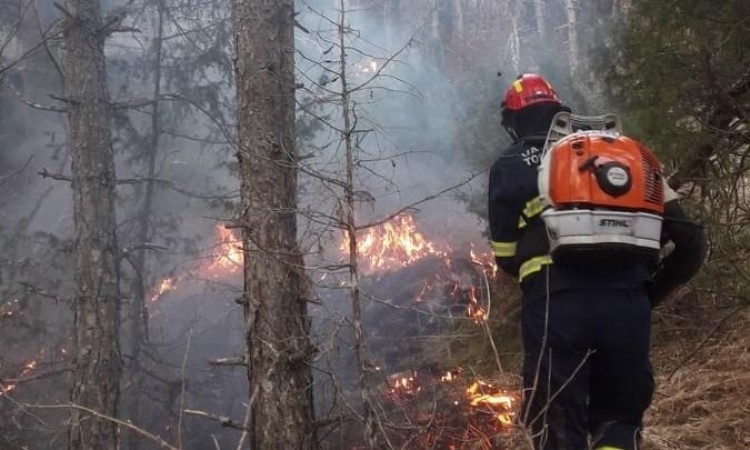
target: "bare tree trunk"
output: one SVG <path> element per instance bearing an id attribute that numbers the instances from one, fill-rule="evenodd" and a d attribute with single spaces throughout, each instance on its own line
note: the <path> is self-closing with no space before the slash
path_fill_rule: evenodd
<path id="1" fill-rule="evenodd" d="M 233 0 L 234 41 L 236 54 L 235 68 L 240 168 L 245 282 L 243 300 L 245 314 L 251 418 L 250 442 L 254 450 L 277 449 L 311 449 L 316 447 L 313 424 L 311 355 L 313 350 L 310 340 L 304 263 L 297 244 L 297 166 L 294 136 L 295 105 L 293 0 Z"/>
<path id="2" fill-rule="evenodd" d="M 357 363 L 358 379 L 363 410 L 364 426 L 364 438 L 368 448 L 376 448 L 378 439 L 375 427 L 375 412 L 369 396 L 366 375 L 366 362 L 364 352 L 364 344 L 358 262 L 357 225 L 355 215 L 354 180 L 355 156 L 355 147 L 352 136 L 355 131 L 354 118 L 347 77 L 346 12 L 344 0 L 340 0 L 340 17 L 338 25 L 340 68 L 339 76 L 341 83 L 341 98 L 344 148 L 346 155 L 345 201 L 343 218 L 349 242 L 349 271 L 350 293 L 352 308 L 352 320 L 354 339 L 354 347 Z"/>
<path id="3" fill-rule="evenodd" d="M 543 42 L 545 41 L 546 37 L 545 21 L 544 18 L 545 13 L 544 8 L 545 10 L 544 0 L 533 0 L 534 12 L 535 19 L 538 36 L 537 38 Z"/>
<path id="4" fill-rule="evenodd" d="M 576 71 L 579 65 L 579 53 L 577 27 L 577 12 L 578 4 L 577 0 L 565 0 L 567 19 L 568 43 L 568 56 L 571 73 L 575 74 Z"/>
<path id="5" fill-rule="evenodd" d="M 511 33 L 509 37 L 509 47 L 511 60 L 511 64 L 516 74 L 520 72 L 521 68 L 521 58 L 519 20 L 519 17 L 521 9 L 517 1 L 512 1 L 507 4 L 509 18 L 511 21 Z"/>
<path id="6" fill-rule="evenodd" d="M 121 370 L 119 343 L 119 271 L 114 198 L 116 180 L 111 139 L 110 120 L 111 113 L 106 82 L 105 60 L 103 51 L 105 35 L 99 15 L 99 0 L 65 0 L 65 19 L 64 90 L 68 105 L 72 162 L 72 182 L 74 203 L 75 240 L 74 345 L 71 402 L 109 416 L 116 416 Z M 75 410 L 72 414 L 69 441 L 71 449 L 117 449 L 117 429 L 115 424 Z"/>

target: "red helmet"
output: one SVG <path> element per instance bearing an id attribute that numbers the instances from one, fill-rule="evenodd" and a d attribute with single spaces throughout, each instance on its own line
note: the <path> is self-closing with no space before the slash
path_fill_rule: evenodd
<path id="1" fill-rule="evenodd" d="M 504 110 L 516 111 L 533 104 L 549 102 L 561 104 L 554 89 L 549 82 L 539 75 L 531 73 L 527 73 L 519 76 L 507 90 L 502 106 Z"/>

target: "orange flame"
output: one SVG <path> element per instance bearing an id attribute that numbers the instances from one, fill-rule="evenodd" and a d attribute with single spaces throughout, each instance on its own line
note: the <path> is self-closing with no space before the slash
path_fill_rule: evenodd
<path id="1" fill-rule="evenodd" d="M 0 397 L 9 393 L 13 391 L 19 386 L 17 381 L 32 372 L 37 368 L 39 359 L 43 357 L 47 350 L 43 349 L 37 354 L 37 356 L 26 361 L 22 366 L 20 371 L 12 382 L 5 384 L 0 383 Z"/>
<path id="2" fill-rule="evenodd" d="M 488 314 L 487 310 L 482 307 L 479 303 L 477 296 L 477 290 L 476 286 L 471 286 L 469 293 L 469 304 L 467 308 L 467 315 L 475 322 L 479 323 L 488 319 Z"/>
<path id="3" fill-rule="evenodd" d="M 388 382 L 389 388 L 387 392 L 390 397 L 395 400 L 410 397 L 414 394 L 420 392 L 421 388 L 418 384 L 417 373 L 413 371 L 395 374 L 390 376 Z"/>
<path id="4" fill-rule="evenodd" d="M 151 296 L 151 302 L 155 303 L 164 295 L 177 289 L 183 280 L 189 277 L 192 273 L 196 272 L 214 277 L 219 277 L 236 274 L 242 270 L 243 256 L 241 241 L 235 235 L 233 231 L 223 226 L 217 226 L 218 242 L 210 254 L 210 258 L 201 265 L 187 271 L 184 275 L 177 277 L 168 277 L 161 280 Z"/>
<path id="5" fill-rule="evenodd" d="M 417 230 L 414 220 L 410 215 L 403 214 L 377 227 L 372 227 L 362 231 L 358 237 L 358 253 L 360 257 L 360 264 L 364 272 L 381 272 L 404 268 L 427 256 L 448 257 L 448 249 L 440 249 Z M 346 255 L 349 251 L 349 238 L 345 236 L 340 246 L 340 250 Z"/>
<path id="6" fill-rule="evenodd" d="M 241 240 L 236 236 L 232 230 L 220 225 L 217 230 L 219 234 L 219 242 L 214 252 L 212 252 L 212 258 L 205 268 L 201 270 L 209 273 L 215 276 L 220 275 L 225 275 L 237 273 L 242 269 L 243 261 L 243 252 Z"/>
<path id="7" fill-rule="evenodd" d="M 491 251 L 488 250 L 480 254 L 474 252 L 473 243 L 469 252 L 472 263 L 473 263 L 482 269 L 482 270 L 489 278 L 493 278 L 497 275 L 498 269 L 497 265 L 495 262 L 494 256 Z"/>
<path id="8" fill-rule="evenodd" d="M 503 390 L 499 389 L 488 383 L 478 379 L 466 391 L 471 407 L 484 407 L 491 411 L 497 421 L 504 426 L 508 426 L 512 424 L 512 419 L 514 415 L 513 409 L 514 403 L 513 397 Z"/>
<path id="9" fill-rule="evenodd" d="M 173 278 L 166 278 L 161 281 L 159 286 L 151 296 L 151 303 L 155 302 L 163 295 L 171 291 L 175 288 L 177 279 Z"/>

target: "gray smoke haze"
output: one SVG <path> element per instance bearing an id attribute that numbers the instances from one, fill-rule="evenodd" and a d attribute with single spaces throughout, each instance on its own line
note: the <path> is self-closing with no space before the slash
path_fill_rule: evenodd
<path id="1" fill-rule="evenodd" d="M 514 66 L 506 4 L 494 1 L 347 1 L 347 67 L 349 87 L 361 86 L 352 96 L 356 117 L 358 223 L 377 221 L 476 175 L 473 181 L 419 205 L 411 213 L 425 236 L 457 248 L 472 242 L 482 251 L 485 223 L 467 210 L 463 198 L 484 196 L 487 166 L 471 162 L 461 149 L 468 125 L 499 104 L 500 95 L 518 71 L 542 71 L 575 107 L 597 113 L 579 86 L 590 87 L 597 77 L 587 72 L 577 86 L 569 78 L 561 28 L 565 23 L 561 2 L 546 1 L 547 41 L 538 41 L 532 16 L 522 15 L 524 42 L 519 67 Z M 187 405 L 242 419 L 246 386 L 244 368 L 207 367 L 206 360 L 243 354 L 242 310 L 234 301 L 241 293 L 241 273 L 229 272 L 217 277 L 205 273 L 205 264 L 226 248 L 220 245 L 216 227 L 236 213 L 238 181 L 232 143 L 234 128 L 227 4 L 208 8 L 185 0 L 183 8 L 174 9 L 165 30 L 172 37 L 166 44 L 162 92 L 189 98 L 204 107 L 204 112 L 172 100 L 161 103 L 164 120 L 155 177 L 170 183 L 159 185 L 154 201 L 151 242 L 166 249 L 150 253 L 146 276 L 149 293 L 151 354 L 144 356 L 144 366 L 163 374 L 163 379 L 146 381 L 140 390 L 156 393 L 144 401 L 144 426 L 168 436 L 174 429 L 183 358 L 186 353 Z M 41 171 L 70 176 L 65 115 L 30 108 L 12 92 L 17 89 L 25 99 L 41 105 L 65 106 L 49 97 L 60 93 L 60 81 L 43 52 L 6 75 L 0 97 L 0 231 L 25 235 L 18 250 L 5 246 L 0 262 L 21 269 L 0 271 L 0 306 L 18 297 L 29 304 L 29 310 L 49 331 L 48 335 L 30 333 L 0 355 L 3 371 L 24 362 L 27 350 L 66 341 L 71 319 L 66 302 L 56 303 L 25 288 L 30 284 L 65 299 L 71 295 L 72 195 L 69 183 L 39 176 Z M 337 27 L 339 3 L 332 0 L 298 1 L 296 19 L 309 31 L 297 30 L 297 69 L 300 134 L 298 141 L 302 159 L 300 238 L 312 268 L 339 263 L 345 255 L 338 251 L 342 231 L 332 228 L 330 218 L 340 213 L 341 187 L 310 176 L 310 172 L 342 180 L 344 155 L 340 134 L 315 118 L 324 118 L 332 127 L 342 127 L 337 91 L 341 89 Z M 153 92 L 153 57 L 156 10 L 150 2 L 124 2 L 106 1 L 105 13 L 126 12 L 124 23 L 141 31 L 114 35 L 106 47 L 111 98 L 117 103 L 150 98 Z M 114 126 L 118 178 L 146 178 L 150 109 L 119 110 Z M 353 374 L 348 331 L 333 333 L 350 306 L 341 291 L 320 289 L 318 293 L 326 302 L 315 310 L 317 344 L 324 350 L 340 347 L 343 359 L 333 362 L 344 375 Z M 135 217 L 141 206 L 142 184 L 118 186 L 119 243 L 127 249 L 137 242 Z M 413 295 L 412 277 L 428 277 L 432 267 L 427 264 L 414 272 L 391 275 L 376 289 L 381 297 Z M 191 419 L 193 436 L 203 433 L 203 448 L 210 448 L 209 431 L 229 443 L 238 433 Z M 497 122 L 495 133 L 485 138 L 490 155 L 476 155 L 478 160 L 488 160 L 507 143 Z M 40 2 L 44 27 L 61 15 L 50 3 Z M 166 278 L 176 280 L 173 289 L 151 302 L 151 297 Z M 376 316 L 368 325 L 384 334 L 401 324 L 382 322 Z M 133 272 L 124 261 L 123 289 L 126 303 Z M 26 28 L 21 45 L 33 44 L 35 24 Z M 16 333 L 16 325 L 3 322 L 3 335 Z M 311 277 L 321 287 L 323 271 L 313 270 Z M 589 47 L 604 43 L 593 35 Z M 181 39 L 178 25 L 191 32 Z M 140 387 L 127 386 L 125 396 Z M 131 348 L 124 344 L 126 362 Z M 125 4 L 139 8 L 125 11 Z"/>
<path id="2" fill-rule="evenodd" d="M 354 88 L 351 98 L 357 125 L 354 135 L 356 150 L 355 187 L 359 195 L 358 223 L 363 224 L 382 219 L 407 206 L 433 196 L 475 176 L 456 149 L 456 132 L 461 125 L 457 120 L 466 107 L 455 86 L 433 59 L 425 42 L 429 24 L 424 21 L 393 23 L 390 18 L 377 17 L 371 9 L 353 6 L 347 13 L 346 56 L 347 81 L 350 89 Z M 333 127 L 342 128 L 340 100 L 340 54 L 336 24 L 340 17 L 339 8 L 330 2 L 301 2 L 299 20 L 310 32 L 298 32 L 298 78 L 306 87 L 299 92 L 299 103 L 319 117 L 325 117 Z M 412 213 L 425 231 L 455 231 L 461 227 L 474 238 L 479 238 L 476 221 L 467 215 L 462 220 L 463 208 L 455 199 L 458 193 L 484 188 L 470 183 L 455 191 L 444 192 L 439 198 L 421 204 Z M 301 154 L 315 156 L 304 163 L 312 172 L 321 172 L 339 178 L 343 177 L 344 150 L 340 134 L 323 126 L 312 138 L 301 139 Z M 333 216 L 339 207 L 338 200 L 330 198 L 332 188 L 311 178 L 304 180 L 302 199 L 313 208 L 323 209 Z"/>

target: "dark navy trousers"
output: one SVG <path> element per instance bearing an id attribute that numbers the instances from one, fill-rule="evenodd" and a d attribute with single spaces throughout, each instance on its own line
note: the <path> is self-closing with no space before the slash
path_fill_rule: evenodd
<path id="1" fill-rule="evenodd" d="M 654 385 L 649 357 L 651 304 L 644 290 L 623 288 L 596 288 L 592 289 L 570 289 L 530 298 L 524 294 L 522 309 L 522 331 L 525 355 L 523 368 L 524 402 L 520 415 L 534 437 L 536 448 L 542 450 L 584 450 L 589 448 L 589 435 L 594 443 L 593 448 L 607 446 L 628 450 L 638 450 L 643 414 L 651 402 Z"/>

